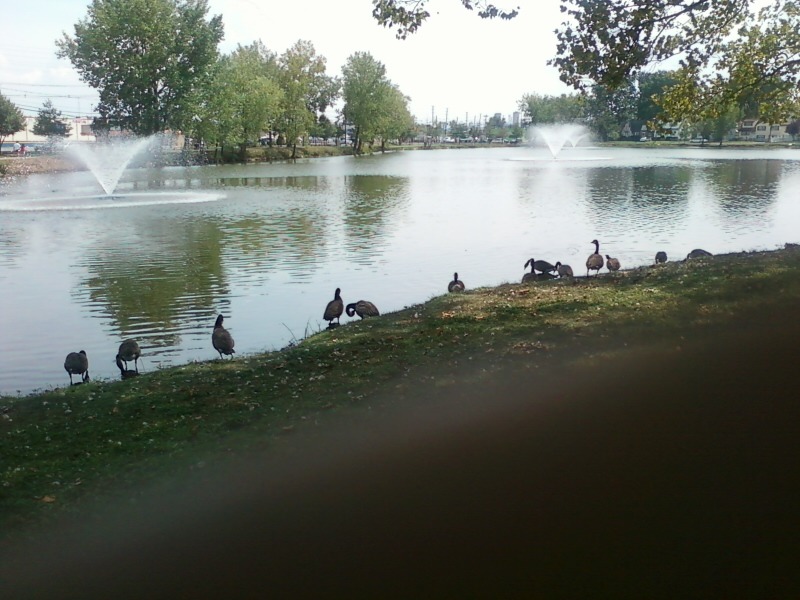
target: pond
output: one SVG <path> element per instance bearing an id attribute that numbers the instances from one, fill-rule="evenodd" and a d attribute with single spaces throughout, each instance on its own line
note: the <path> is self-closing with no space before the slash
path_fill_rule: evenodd
<path id="1" fill-rule="evenodd" d="M 394 311 L 444 293 L 455 271 L 469 288 L 520 281 L 528 257 L 571 264 L 577 274 L 585 275 L 585 261 L 598 238 L 601 252 L 617 257 L 625 268 L 651 263 L 658 249 L 678 260 L 698 246 L 715 253 L 774 248 L 797 241 L 800 218 L 800 152 L 793 149 L 618 149 L 601 147 L 564 150 L 555 161 L 539 149 L 521 147 L 403 152 L 359 158 L 343 157 L 302 160 L 292 163 L 127 170 L 113 197 L 106 197 L 90 172 L 31 176 L 0 186 L 0 280 L 4 321 L 4 350 L 0 355 L 0 394 L 22 394 L 69 384 L 63 364 L 67 352 L 86 350 L 92 379 L 119 378 L 114 359 L 120 341 L 136 337 L 143 351 L 141 370 L 219 357 L 210 343 L 216 314 L 223 314 L 239 355 L 277 349 L 324 328 L 323 311 L 339 286 L 345 303 L 365 299 L 374 302 L 382 312 Z"/>

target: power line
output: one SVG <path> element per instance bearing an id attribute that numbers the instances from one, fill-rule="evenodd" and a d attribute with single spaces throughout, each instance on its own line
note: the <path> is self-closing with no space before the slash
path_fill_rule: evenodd
<path id="1" fill-rule="evenodd" d="M 87 87 L 86 84 L 51 84 L 35 83 L 13 82 L 0 82 L 0 87 L 11 85 L 12 86 L 37 87 L 78 87 L 83 88 Z"/>

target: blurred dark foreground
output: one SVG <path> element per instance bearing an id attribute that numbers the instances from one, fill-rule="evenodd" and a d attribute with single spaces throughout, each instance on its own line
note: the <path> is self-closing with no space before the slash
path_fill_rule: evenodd
<path id="1" fill-rule="evenodd" d="M 483 386 L 420 389 L 418 401 L 351 424 L 339 423 L 320 435 L 294 438 L 292 447 L 171 489 L 150 491 L 135 506 L 79 517 L 21 547 L 0 551 L 0 597 L 5 598 L 429 598 L 597 598 L 800 598 L 800 395 L 797 384 L 800 332 L 794 310 L 753 321 L 742 320 L 734 330 L 675 348 L 673 343 L 605 359 L 591 366 L 559 368 L 543 374 L 512 368 Z"/>

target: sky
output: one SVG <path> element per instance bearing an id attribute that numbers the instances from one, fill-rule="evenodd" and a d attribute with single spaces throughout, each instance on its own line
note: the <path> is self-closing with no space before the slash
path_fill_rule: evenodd
<path id="1" fill-rule="evenodd" d="M 554 31 L 562 21 L 558 0 L 500 0 L 495 3 L 505 7 L 520 6 L 520 15 L 512 21 L 484 20 L 462 7 L 460 0 L 428 0 L 429 20 L 406 40 L 396 40 L 394 30 L 382 28 L 372 17 L 372 0 L 210 0 L 210 15 L 221 14 L 226 32 L 219 51 L 226 53 L 258 39 L 279 55 L 300 39 L 311 41 L 318 54 L 327 59 L 327 74 L 338 77 L 348 56 L 364 50 L 386 66 L 387 75 L 411 101 L 410 110 L 419 121 L 471 121 L 498 113 L 507 118 L 517 109 L 519 100 L 527 93 L 557 95 L 573 91 L 559 80 L 557 70 L 546 62 L 555 55 L 556 41 Z M 65 33 L 73 34 L 73 24 L 85 18 L 90 0 L 29 0 L 3 2 L 4 29 L 0 41 L 0 92 L 28 114 L 35 115 L 47 98 L 66 116 L 92 116 L 97 100 L 96 92 L 84 84 L 68 60 L 56 58 L 55 40 Z"/>

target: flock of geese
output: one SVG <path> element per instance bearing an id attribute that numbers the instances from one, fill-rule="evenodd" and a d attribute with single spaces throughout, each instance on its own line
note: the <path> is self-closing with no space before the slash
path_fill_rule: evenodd
<path id="1" fill-rule="evenodd" d="M 330 329 L 339 326 L 342 314 L 346 312 L 349 317 L 357 315 L 362 319 L 369 317 L 379 316 L 379 309 L 371 302 L 363 299 L 345 306 L 341 296 L 341 288 L 336 288 L 333 299 L 327 303 L 323 316 Z M 558 262 L 552 264 L 544 260 L 535 260 L 531 258 L 526 261 L 524 268 L 531 268 L 531 272 L 525 272 L 522 278 L 522 283 L 558 278 L 574 278 L 573 269 L 568 265 Z M 141 356 L 141 350 L 137 340 L 129 339 L 120 344 L 115 360 L 123 380 L 139 375 L 138 360 Z M 72 377 L 77 374 L 81 379 L 78 383 L 84 383 L 90 381 L 88 357 L 84 349 L 77 352 L 71 352 L 65 357 L 64 368 L 70 377 L 70 385 L 76 385 Z M 221 313 L 216 319 L 212 334 L 212 346 L 219 354 L 221 359 L 225 356 L 234 357 L 234 339 L 230 333 L 223 325 L 224 318 Z M 621 267 L 619 260 L 606 254 L 605 258 L 600 252 L 599 243 L 596 239 L 590 243 L 595 245 L 595 251 L 586 259 L 587 278 L 594 269 L 596 277 L 604 266 L 612 273 L 619 271 Z M 449 293 L 465 292 L 465 285 L 456 272 L 447 287 Z M 710 252 L 700 249 L 694 249 L 687 255 L 687 259 L 691 259 L 713 256 Z M 660 251 L 655 254 L 655 264 L 662 264 L 668 261 L 666 252 Z M 133 362 L 134 370 L 128 369 L 128 362 Z"/>

